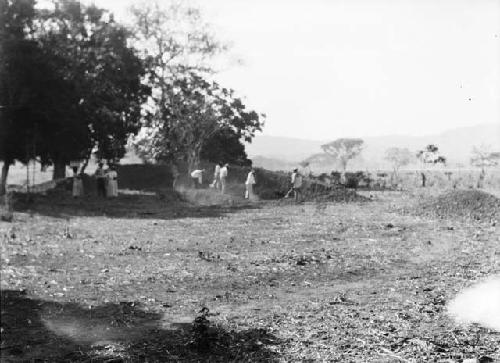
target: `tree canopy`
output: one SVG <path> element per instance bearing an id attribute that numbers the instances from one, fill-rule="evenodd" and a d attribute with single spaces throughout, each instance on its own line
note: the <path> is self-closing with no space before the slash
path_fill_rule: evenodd
<path id="1" fill-rule="evenodd" d="M 199 164 L 202 149 L 212 137 L 218 133 L 223 136 L 222 130 L 230 130 L 237 139 L 251 140 L 257 131 L 261 130 L 263 116 L 252 110 L 248 110 L 241 100 L 235 96 L 233 91 L 219 86 L 216 82 L 209 82 L 192 72 L 188 77 L 177 79 L 172 82 L 165 100 L 166 104 L 162 118 L 155 117 L 148 120 L 145 125 L 144 134 L 140 134 L 135 143 L 136 148 L 141 156 L 151 160 L 183 160 L 187 162 L 189 170 L 193 170 Z"/>
<path id="2" fill-rule="evenodd" d="M 0 103 L 1 107 L 0 140 L 0 160 L 4 161 L 2 186 L 5 182 L 8 166 L 17 160 L 25 163 L 34 158 L 44 165 L 55 164 L 54 177 L 64 176 L 65 164 L 72 159 L 88 159 L 94 150 L 99 158 L 115 160 L 124 155 L 126 141 L 130 134 L 136 132 L 140 126 L 141 106 L 149 93 L 149 88 L 140 82 L 144 74 L 143 66 L 134 49 L 128 46 L 129 32 L 122 26 L 115 22 L 111 14 L 94 6 L 84 6 L 74 0 L 56 0 L 54 10 L 36 10 L 32 0 L 2 1 L 1 14 Z"/>
<path id="3" fill-rule="evenodd" d="M 201 159 L 204 160 L 216 163 L 220 162 L 243 166 L 251 166 L 252 161 L 248 159 L 245 149 L 245 145 L 244 145 L 236 132 L 230 128 L 222 128 L 207 139 L 202 148 L 200 155 Z"/>
<path id="4" fill-rule="evenodd" d="M 439 153 L 439 149 L 436 145 L 432 144 L 428 144 L 423 150 L 418 151 L 416 155 L 418 159 L 424 163 L 425 164 L 439 164 L 437 163 L 445 164 L 446 162 L 446 158 Z"/>
<path id="5" fill-rule="evenodd" d="M 486 145 L 482 145 L 480 146 L 474 146 L 472 152 L 471 161 L 470 159 L 471 165 L 478 167 L 484 172 L 485 168 L 498 165 L 500 161 L 500 152 L 493 152 L 490 146 Z"/>
<path id="6" fill-rule="evenodd" d="M 409 164 L 414 157 L 410 150 L 406 148 L 392 147 L 386 150 L 384 158 L 390 163 L 393 168 L 395 174 L 397 174 L 400 168 L 405 166 Z"/>
<path id="7" fill-rule="evenodd" d="M 357 157 L 361 152 L 363 147 L 364 141 L 358 138 L 339 138 L 329 143 L 322 145 L 321 148 L 324 152 L 330 155 L 336 159 L 340 164 L 344 172 L 349 161 Z"/>

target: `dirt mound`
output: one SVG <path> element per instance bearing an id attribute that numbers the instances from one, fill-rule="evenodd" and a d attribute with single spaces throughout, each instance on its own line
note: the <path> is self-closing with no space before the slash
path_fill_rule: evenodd
<path id="1" fill-rule="evenodd" d="M 324 202 L 350 203 L 357 202 L 366 202 L 371 200 L 364 196 L 360 195 L 353 190 L 348 189 L 344 188 L 338 188 L 330 191 L 326 193 L 314 195 L 315 194 L 306 194 L 304 199 L 313 201 Z"/>
<path id="2" fill-rule="evenodd" d="M 306 177 L 302 187 L 303 201 L 328 202 L 362 202 L 369 201 L 370 199 L 360 195 L 354 190 L 346 188 L 340 185 L 328 185 Z M 257 184 L 255 187 L 256 194 L 262 199 L 282 199 L 287 193 L 291 186 L 290 179 L 290 175 L 284 172 L 278 172 L 257 168 L 256 173 Z"/>
<path id="3" fill-rule="evenodd" d="M 476 190 L 454 190 L 441 195 L 436 198 L 425 201 L 418 206 L 418 212 L 443 218 L 464 218 L 477 221 L 490 222 L 497 221 L 500 216 L 500 199 L 491 194 Z"/>

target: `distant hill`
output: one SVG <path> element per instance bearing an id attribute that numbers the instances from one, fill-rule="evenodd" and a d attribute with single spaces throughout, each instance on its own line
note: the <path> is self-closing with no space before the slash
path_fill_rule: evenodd
<path id="1" fill-rule="evenodd" d="M 390 147 L 406 147 L 412 151 L 416 151 L 431 143 L 437 145 L 442 153 L 448 160 L 450 165 L 459 163 L 468 166 L 472 147 L 484 144 L 491 145 L 493 149 L 500 151 L 500 123 L 496 124 L 484 124 L 475 126 L 452 129 L 439 134 L 422 136 L 392 135 L 364 138 L 365 146 L 361 158 L 352 163 L 352 167 L 358 169 L 379 169 L 388 167 L 383 159 L 385 150 Z M 247 147 L 248 156 L 254 160 L 254 165 L 264 167 L 272 165 L 294 165 L 312 155 L 321 151 L 320 146 L 330 140 L 309 140 L 261 135 L 256 137 Z M 277 169 L 270 167 L 268 169 Z"/>
<path id="2" fill-rule="evenodd" d="M 277 171 L 278 170 L 287 171 L 296 167 L 296 162 L 289 162 L 283 159 L 269 158 L 261 156 L 253 156 L 252 159 L 253 166 L 264 168 L 269 170 L 273 170 Z"/>

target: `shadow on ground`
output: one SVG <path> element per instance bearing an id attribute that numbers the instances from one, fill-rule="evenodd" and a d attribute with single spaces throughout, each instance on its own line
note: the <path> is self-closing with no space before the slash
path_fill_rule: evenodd
<path id="1" fill-rule="evenodd" d="M 15 195 L 13 205 L 14 212 L 22 212 L 42 215 L 59 218 L 67 218 L 75 216 L 104 216 L 113 218 L 154 219 L 175 219 L 192 217 L 197 218 L 208 218 L 219 217 L 239 210 L 260 208 L 257 204 L 224 200 L 220 203 L 213 203 L 202 205 L 184 200 L 177 193 L 170 191 L 147 192 L 139 191 L 128 191 L 115 198 L 99 198 L 95 196 L 88 196 L 77 199 L 73 198 L 67 193 L 50 193 L 46 195 L 28 195 L 19 193 Z"/>
<path id="2" fill-rule="evenodd" d="M 146 311 L 133 302 L 124 302 L 93 307 L 85 307 L 69 302 L 61 303 L 45 301 L 29 297 L 23 291 L 1 290 L 1 326 L 2 330 L 1 351 L 1 360 L 12 362 L 30 361 L 75 362 L 101 361 L 112 362 L 156 362 L 179 361 L 187 362 L 212 361 L 222 362 L 263 361 L 273 362 L 278 360 L 278 356 L 271 347 L 280 343 L 275 337 L 263 329 L 253 329 L 241 331 L 228 331 L 209 322 L 210 317 L 200 316 L 191 323 L 167 323 L 161 314 Z"/>

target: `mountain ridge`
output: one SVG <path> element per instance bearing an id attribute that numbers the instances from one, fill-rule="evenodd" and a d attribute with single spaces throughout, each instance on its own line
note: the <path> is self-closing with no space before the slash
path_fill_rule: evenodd
<path id="1" fill-rule="evenodd" d="M 473 126 L 459 127 L 447 130 L 440 133 L 417 136 L 392 134 L 394 135 L 374 136 L 364 137 L 365 146 L 361 156 L 355 163 L 358 168 L 380 168 L 387 167 L 387 163 L 383 161 L 385 150 L 390 147 L 405 147 L 414 153 L 429 144 L 434 144 L 438 146 L 442 155 L 446 157 L 450 164 L 469 165 L 472 147 L 483 144 L 490 145 L 493 151 L 500 151 L 500 123 L 496 124 L 481 124 Z M 276 136 L 258 135 L 252 142 L 245 146 L 249 157 L 253 159 L 256 166 L 268 167 L 270 163 L 277 164 L 281 163 L 287 166 L 298 163 L 313 154 L 321 152 L 320 146 L 329 140 L 313 140 Z"/>

